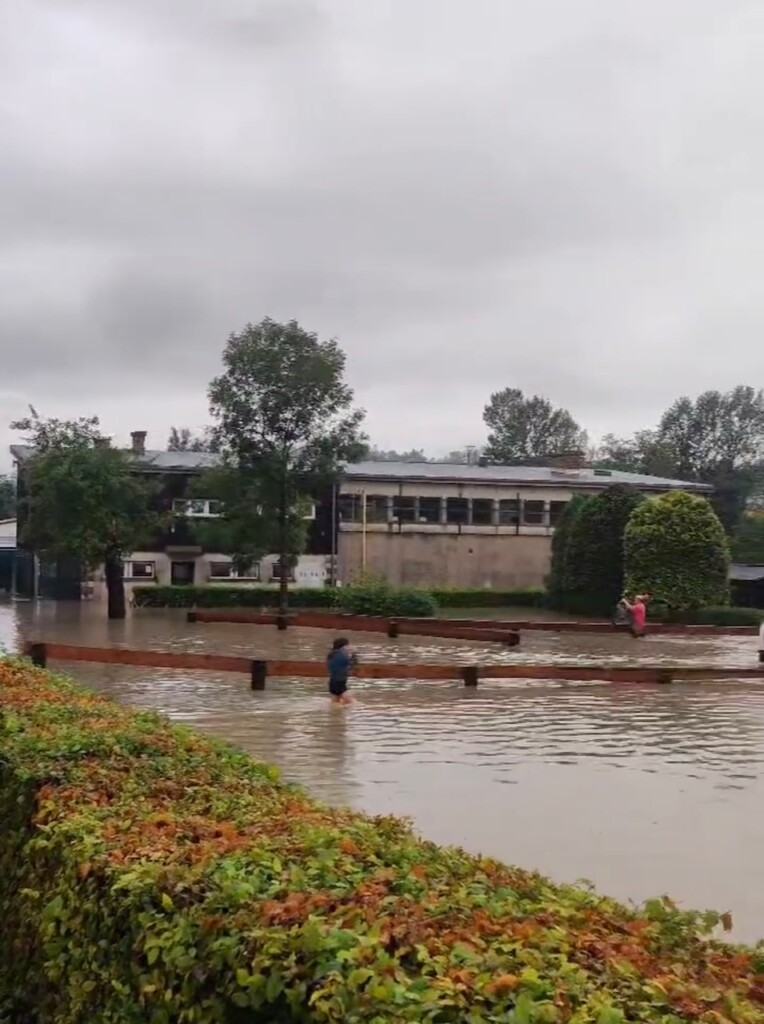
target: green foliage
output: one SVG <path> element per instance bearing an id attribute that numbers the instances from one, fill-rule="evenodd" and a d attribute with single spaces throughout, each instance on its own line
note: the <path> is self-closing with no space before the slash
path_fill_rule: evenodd
<path id="1" fill-rule="evenodd" d="M 167 450 L 171 452 L 189 451 L 194 452 L 208 452 L 216 450 L 211 428 L 206 428 L 201 435 L 192 433 L 189 428 L 178 428 L 172 425 L 167 444 Z"/>
<path id="2" fill-rule="evenodd" d="M 135 586 L 132 592 L 136 606 L 147 608 L 235 608 L 272 609 L 278 607 L 280 595 L 278 589 L 261 586 L 231 586 L 222 584 L 205 586 Z M 288 592 L 289 606 L 293 608 L 330 608 L 335 606 L 335 591 L 328 587 L 318 588 L 293 588 Z"/>
<path id="3" fill-rule="evenodd" d="M 505 590 L 482 588 L 435 588 L 430 591 L 439 607 L 464 609 L 475 608 L 542 608 L 547 606 L 547 592 L 542 586 Z"/>
<path id="4" fill-rule="evenodd" d="M 764 565 L 764 514 L 759 511 L 745 515 L 740 522 L 731 542 L 731 556 L 733 562 L 754 565 Z"/>
<path id="5" fill-rule="evenodd" d="M 591 497 L 582 504 L 572 520 L 564 553 L 564 562 L 562 607 L 575 614 L 608 615 L 624 593 L 624 533 L 631 514 L 645 499 L 637 490 L 621 485 L 615 485 Z"/>
<path id="6" fill-rule="evenodd" d="M 113 618 L 124 617 L 124 590 L 122 582 L 122 557 L 140 546 L 145 537 L 160 526 L 161 518 L 151 509 L 153 493 L 149 486 L 131 471 L 131 454 L 112 447 L 100 433 L 97 418 L 82 418 L 76 421 L 44 420 L 35 414 L 15 424 L 14 428 L 25 432 L 34 453 L 22 465 L 23 485 L 21 541 L 49 561 L 72 557 L 91 570 L 105 562 L 109 596 L 109 615 Z"/>
<path id="7" fill-rule="evenodd" d="M 578 517 L 591 499 L 584 495 L 576 494 L 566 505 L 557 524 L 552 540 L 551 551 L 550 571 L 547 579 L 547 602 L 549 607 L 564 611 L 567 582 L 565 577 L 567 548 Z"/>
<path id="8" fill-rule="evenodd" d="M 536 874 L 420 840 L 402 820 L 322 807 L 243 754 L 145 712 L 136 713 L 19 662 L 0 662 L 0 907 L 0 1019 L 41 1024 L 477 1024 L 490 1021 L 535 1024 L 712 1021 L 753 1024 L 764 1015 L 760 952 L 706 941 L 720 915 L 678 911 L 668 899 L 649 901 L 642 910 L 628 909 L 585 888 L 556 885 Z"/>
<path id="9" fill-rule="evenodd" d="M 753 627 L 758 628 L 764 618 L 764 611 L 753 608 L 734 606 L 708 607 L 678 612 L 660 604 L 650 605 L 649 616 L 651 621 L 659 622 L 680 623 L 691 625 L 732 626 Z"/>
<path id="10" fill-rule="evenodd" d="M 16 513 L 16 488 L 15 483 L 12 477 L 5 475 L 0 475 L 0 520 L 13 518 Z"/>
<path id="11" fill-rule="evenodd" d="M 747 499 L 761 483 L 764 473 L 764 393 L 749 386 L 738 386 L 728 392 L 708 391 L 693 399 L 685 396 L 675 401 L 662 417 L 657 429 L 638 432 L 633 438 L 619 438 L 609 435 L 604 438 L 596 464 L 604 467 L 710 484 L 714 489 L 711 501 L 728 534 L 734 531 L 744 511 Z"/>
<path id="12" fill-rule="evenodd" d="M 664 604 L 673 611 L 729 604 L 729 552 L 723 528 L 707 499 L 679 491 L 647 500 L 637 507 L 630 518 L 625 535 L 625 561 L 626 589 L 632 594 L 640 592 L 650 594 L 656 602 Z"/>
<path id="13" fill-rule="evenodd" d="M 209 388 L 210 409 L 217 423 L 213 433 L 216 447 L 222 452 L 225 466 L 238 476 L 238 491 L 256 490 L 260 513 L 251 527 L 257 536 L 263 519 L 273 519 L 278 535 L 277 551 L 284 566 L 292 565 L 302 549 L 295 546 L 299 539 L 301 501 L 325 489 L 338 480 L 343 464 L 361 456 L 367 448 L 361 429 L 364 412 L 352 409 L 353 392 L 344 381 L 345 355 L 334 340 L 322 342 L 294 321 L 282 324 L 267 319 L 256 325 L 248 324 L 241 333 L 231 335 L 223 354 L 223 373 L 212 381 Z M 281 610 L 287 606 L 287 574 L 281 573 Z"/>
<path id="14" fill-rule="evenodd" d="M 586 435 L 567 410 L 553 407 L 547 399 L 537 395 L 526 398 L 520 389 L 506 388 L 491 395 L 490 400 L 484 411 L 484 420 L 489 429 L 488 443 L 484 453 L 489 460 L 506 463 L 526 459 L 537 459 L 572 450 L 583 450 L 587 443 Z"/>
<path id="15" fill-rule="evenodd" d="M 132 593 L 138 607 L 171 608 L 211 608 L 224 607 L 277 608 L 279 597 L 277 589 L 261 586 L 229 586 L 221 584 L 195 587 L 181 586 L 135 586 Z M 433 599 L 437 607 L 462 609 L 501 608 L 545 608 L 546 592 L 541 588 L 526 588 L 514 590 L 461 589 L 455 588 L 427 590 L 404 588 L 409 606 L 430 607 Z M 331 608 L 339 606 L 341 594 L 354 588 L 292 588 L 289 593 L 289 606 L 295 608 Z M 434 612 L 399 612 L 398 615 L 434 614 Z"/>
<path id="16" fill-rule="evenodd" d="M 352 614 L 391 617 L 426 617 L 435 615 L 437 611 L 437 603 L 431 593 L 425 590 L 403 587 L 393 587 L 386 580 L 368 575 L 349 585 L 336 590 L 336 604 L 339 609 Z"/>
<path id="17" fill-rule="evenodd" d="M 245 570 L 265 555 L 279 550 L 282 540 L 280 524 L 269 505 L 268 485 L 259 474 L 247 471 L 237 464 L 227 463 L 204 472 L 190 487 L 191 496 L 215 499 L 221 503 L 222 511 L 220 518 L 189 521 L 189 526 L 198 544 L 207 550 L 231 555 L 236 570 Z M 292 568 L 305 546 L 308 527 L 305 504 L 299 500 L 295 508 L 289 508 L 284 526 L 286 533 L 287 567 Z"/>

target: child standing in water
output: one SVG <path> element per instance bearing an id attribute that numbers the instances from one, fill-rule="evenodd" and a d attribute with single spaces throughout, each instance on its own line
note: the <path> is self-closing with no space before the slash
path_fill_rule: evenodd
<path id="1" fill-rule="evenodd" d="M 333 643 L 332 648 L 327 657 L 327 666 L 329 674 L 329 680 L 328 687 L 332 702 L 336 704 L 352 704 L 352 699 L 347 692 L 349 675 L 351 670 L 357 662 L 356 655 L 349 646 L 349 640 L 342 638 L 338 638 Z"/>

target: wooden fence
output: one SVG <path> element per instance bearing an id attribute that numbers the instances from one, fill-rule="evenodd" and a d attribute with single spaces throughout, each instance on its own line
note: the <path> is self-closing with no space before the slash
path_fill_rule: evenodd
<path id="1" fill-rule="evenodd" d="M 728 679 L 764 679 L 764 665 L 743 667 L 640 665 L 627 666 L 590 663 L 577 665 L 549 664 L 449 665 L 399 663 L 375 664 L 362 662 L 352 671 L 355 678 L 381 680 L 460 681 L 469 687 L 476 687 L 480 679 L 556 680 L 664 684 L 682 680 L 693 681 Z M 213 672 L 234 672 L 249 676 L 253 690 L 264 690 L 267 678 L 327 678 L 327 669 L 323 661 L 294 661 L 255 659 L 209 653 L 190 654 L 165 651 L 146 651 L 121 648 L 94 648 L 54 643 L 35 643 L 28 645 L 25 652 L 35 665 L 46 667 L 49 661 L 86 662 Z"/>
<path id="2" fill-rule="evenodd" d="M 425 618 L 365 616 L 325 611 L 295 610 L 284 618 L 273 612 L 259 612 L 249 609 L 226 609 L 195 609 L 188 612 L 188 621 L 192 623 L 227 623 L 272 625 L 297 626 L 312 628 L 386 633 L 390 638 L 402 635 L 418 635 L 445 638 L 500 642 L 515 646 L 519 641 L 519 631 L 532 631 L 570 633 L 624 633 L 625 629 L 616 627 L 608 620 L 514 620 Z M 648 633 L 653 634 L 689 636 L 756 636 L 759 630 L 752 626 L 715 626 L 648 622 Z"/>
<path id="3" fill-rule="evenodd" d="M 392 638 L 405 635 L 499 643 L 512 647 L 519 644 L 519 633 L 494 622 L 473 626 L 467 620 L 455 623 L 450 620 L 419 618 L 390 618 L 344 614 L 340 613 L 299 611 L 290 614 L 285 618 L 275 613 L 257 612 L 245 609 L 198 609 L 187 612 L 188 623 L 228 623 L 266 625 L 300 626 L 308 628 L 383 633 Z"/>

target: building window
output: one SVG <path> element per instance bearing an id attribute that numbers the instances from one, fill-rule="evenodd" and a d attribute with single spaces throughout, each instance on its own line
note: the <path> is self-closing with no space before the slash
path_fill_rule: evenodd
<path id="1" fill-rule="evenodd" d="M 282 577 L 281 575 L 282 571 L 280 560 L 272 564 L 271 571 L 271 579 L 274 581 L 280 581 Z M 294 568 L 288 568 L 286 577 L 288 581 L 293 582 L 295 578 Z"/>
<path id="2" fill-rule="evenodd" d="M 361 499 L 360 495 L 348 494 L 341 494 L 336 505 L 340 522 L 361 522 Z"/>
<path id="3" fill-rule="evenodd" d="M 388 523 L 388 510 L 389 504 L 387 496 L 381 495 L 366 495 L 366 520 L 370 523 Z"/>
<path id="4" fill-rule="evenodd" d="M 155 579 L 156 573 L 155 561 L 125 561 L 123 568 L 123 578 L 126 580 L 151 580 Z"/>
<path id="5" fill-rule="evenodd" d="M 457 525 L 465 525 L 468 523 L 469 511 L 469 503 L 467 498 L 446 498 L 446 520 L 448 524 Z"/>
<path id="6" fill-rule="evenodd" d="M 439 524 L 441 513 L 441 499 L 430 497 L 420 497 L 419 502 L 419 522 L 423 524 Z"/>
<path id="7" fill-rule="evenodd" d="M 400 496 L 393 497 L 393 517 L 400 523 L 414 523 L 416 520 L 416 509 L 417 501 L 416 497 Z"/>
<path id="8" fill-rule="evenodd" d="M 241 580 L 259 580 L 260 576 L 258 564 L 252 564 L 245 569 L 235 569 L 232 562 L 226 562 L 214 561 L 210 563 L 210 580 L 228 580 L 232 579 Z"/>
<path id="9" fill-rule="evenodd" d="M 518 526 L 520 519 L 520 503 L 519 499 L 503 499 L 499 501 L 499 524 L 502 526 Z"/>
<path id="10" fill-rule="evenodd" d="M 549 525 L 552 527 L 556 527 L 568 503 L 565 501 L 552 501 L 550 504 L 550 514 Z"/>
<path id="11" fill-rule="evenodd" d="M 362 494 L 347 493 L 340 495 L 338 502 L 338 511 L 341 522 L 361 523 L 363 519 L 363 508 L 364 498 Z M 371 523 L 388 523 L 388 498 L 383 495 L 373 495 L 367 494 L 365 498 L 366 508 L 366 522 Z"/>
<path id="12" fill-rule="evenodd" d="M 478 526 L 491 526 L 493 523 L 493 501 L 490 499 L 473 499 L 472 506 L 472 524 Z"/>
<path id="13" fill-rule="evenodd" d="M 529 526 L 540 526 L 544 525 L 544 501 L 540 500 L 523 501 L 523 524 Z"/>
<path id="14" fill-rule="evenodd" d="M 219 517 L 222 513 L 222 502 L 210 499 L 175 499 L 173 502 L 173 510 L 175 514 L 189 518 L 212 518 Z"/>

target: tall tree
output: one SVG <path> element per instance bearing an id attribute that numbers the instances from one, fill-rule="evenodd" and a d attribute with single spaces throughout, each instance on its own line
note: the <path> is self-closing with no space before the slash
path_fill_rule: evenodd
<path id="1" fill-rule="evenodd" d="M 742 385 L 727 392 L 707 391 L 694 400 L 684 396 L 677 400 L 662 417 L 657 433 L 665 447 L 673 454 L 678 476 L 683 479 L 703 481 L 714 486 L 713 504 L 728 533 L 733 532 L 743 514 L 748 498 L 756 485 L 764 452 L 764 392 Z"/>
<path id="2" fill-rule="evenodd" d="M 112 619 L 124 619 L 126 610 L 123 576 L 123 557 L 136 549 L 147 535 L 159 525 L 159 518 L 151 509 L 151 490 L 131 470 L 131 454 L 111 447 L 109 440 L 101 434 L 97 416 L 68 421 L 41 418 L 33 409 L 30 416 L 13 424 L 12 428 L 22 432 L 33 453 L 18 471 L 23 474 L 22 527 L 20 539 L 43 557 L 53 561 L 71 557 L 91 572 L 103 563 L 108 595 L 108 616 Z"/>
<path id="3" fill-rule="evenodd" d="M 0 520 L 12 518 L 16 512 L 16 487 L 12 476 L 4 475 L 0 477 Z"/>
<path id="4" fill-rule="evenodd" d="M 520 389 L 507 388 L 492 395 L 484 411 L 484 420 L 489 429 L 488 443 L 484 453 L 490 460 L 498 462 L 511 462 L 526 459 L 544 458 L 561 452 L 584 449 L 587 444 L 586 435 L 567 410 L 554 407 L 547 399 L 537 395 L 526 398 Z"/>
<path id="5" fill-rule="evenodd" d="M 230 336 L 223 354 L 223 373 L 212 381 L 209 388 L 210 409 L 216 422 L 215 437 L 227 468 L 248 480 L 258 493 L 263 516 L 271 516 L 276 522 L 280 563 L 280 626 L 285 626 L 288 603 L 288 571 L 300 553 L 293 546 L 303 517 L 302 501 L 336 481 L 345 462 L 360 458 L 368 450 L 361 429 L 364 413 L 353 408 L 353 392 L 344 379 L 346 357 L 335 340 L 321 341 L 293 320 L 284 324 L 267 319 Z"/>
<path id="6" fill-rule="evenodd" d="M 651 430 L 637 431 L 632 437 L 621 438 L 609 433 L 603 437 L 600 446 L 596 449 L 592 463 L 594 467 L 668 478 L 678 478 L 678 472 L 675 456 L 669 445 L 659 437 L 657 431 Z"/>
<path id="7" fill-rule="evenodd" d="M 403 462 L 410 463 L 425 462 L 429 461 L 427 457 L 422 449 L 413 449 L 403 452 L 399 452 L 395 450 L 386 450 L 380 449 L 375 446 L 370 448 L 368 452 L 364 457 L 370 461 L 379 462 Z"/>
<path id="8" fill-rule="evenodd" d="M 210 428 L 206 428 L 201 435 L 195 435 L 188 427 L 179 428 L 172 425 L 167 444 L 167 450 L 173 452 L 187 451 L 198 452 L 214 451 L 214 442 Z"/>

